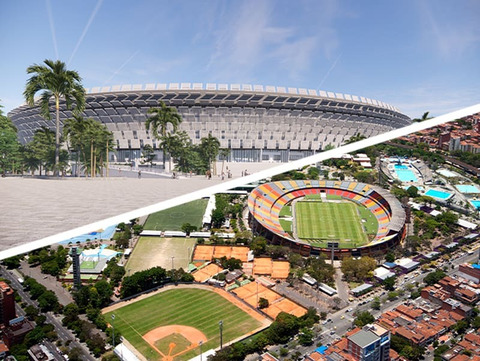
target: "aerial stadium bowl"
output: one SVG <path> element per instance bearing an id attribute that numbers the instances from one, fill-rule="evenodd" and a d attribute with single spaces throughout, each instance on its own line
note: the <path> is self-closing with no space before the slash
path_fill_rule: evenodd
<path id="1" fill-rule="evenodd" d="M 250 221 L 253 231 L 270 239 L 273 243 L 288 246 L 303 255 L 318 255 L 322 253 L 330 255 L 332 251 L 331 246 L 335 246 L 334 255 L 339 259 L 348 256 L 373 255 L 387 251 L 400 242 L 405 235 L 405 212 L 398 200 L 384 189 L 359 182 L 339 181 L 281 181 L 263 184 L 253 190 L 249 195 L 248 204 L 250 215 Z M 353 212 L 352 222 L 344 222 L 343 217 L 330 214 L 331 218 L 330 223 L 334 222 L 335 226 L 330 231 L 326 229 L 327 225 L 318 221 L 313 230 L 297 229 L 306 225 L 297 219 L 298 202 L 318 202 L 327 205 L 342 203 L 361 207 L 375 218 L 377 226 L 375 231 L 366 237 L 369 232 L 366 224 L 369 220 L 369 216 L 354 207 L 346 207 L 342 210 L 333 210 L 345 215 L 349 212 Z M 346 228 L 362 228 L 364 232 L 344 233 Z M 332 210 L 320 206 L 326 217 Z M 294 210 L 285 212 L 285 208 L 294 204 Z"/>

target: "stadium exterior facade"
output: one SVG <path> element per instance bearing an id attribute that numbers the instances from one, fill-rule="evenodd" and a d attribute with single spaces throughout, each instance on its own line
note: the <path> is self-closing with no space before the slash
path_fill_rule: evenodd
<path id="1" fill-rule="evenodd" d="M 142 146 L 149 144 L 157 149 L 158 143 L 152 135 L 147 132 L 144 126 L 148 109 L 157 106 L 160 100 L 171 106 L 176 107 L 183 119 L 180 128 L 188 133 L 194 144 L 198 144 L 201 138 L 211 134 L 219 139 L 222 148 L 230 149 L 229 161 L 267 161 L 284 162 L 301 158 L 322 150 L 328 145 L 338 147 L 356 133 L 368 137 L 410 124 L 411 120 L 394 107 L 379 101 L 352 95 L 304 89 L 253 85 L 239 85 L 187 83 L 166 84 L 127 85 L 87 89 L 86 106 L 83 116 L 102 121 L 114 135 L 117 152 L 111 155 L 111 160 L 122 161 L 140 158 Z M 32 139 L 34 132 L 42 126 L 54 129 L 54 120 L 47 121 L 41 116 L 39 107 L 30 107 L 23 105 L 8 113 L 17 128 L 21 143 L 25 143 Z M 61 102 L 61 122 L 72 115 Z"/>
<path id="2" fill-rule="evenodd" d="M 265 237 L 275 244 L 289 247 L 293 250 L 305 256 L 324 254 L 328 257 L 333 253 L 331 249 L 319 247 L 297 238 L 292 233 L 285 230 L 280 221 L 280 213 L 282 208 L 305 196 L 314 194 L 327 196 L 328 194 L 342 197 L 346 200 L 366 207 L 376 218 L 378 222 L 378 229 L 376 235 L 366 244 L 360 247 L 353 247 L 356 243 L 352 242 L 352 247 L 334 249 L 334 258 L 339 259 L 349 256 L 357 257 L 364 255 L 369 255 L 373 256 L 386 253 L 401 242 L 406 234 L 406 213 L 400 202 L 391 194 L 383 188 L 359 182 L 349 181 L 317 180 L 305 180 L 291 181 L 280 181 L 262 184 L 251 192 L 248 199 L 249 217 L 250 226 L 254 234 L 261 235 Z"/>

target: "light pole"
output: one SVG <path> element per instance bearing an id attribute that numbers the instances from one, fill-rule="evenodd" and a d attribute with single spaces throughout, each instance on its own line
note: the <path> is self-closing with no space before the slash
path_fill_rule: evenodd
<path id="1" fill-rule="evenodd" d="M 113 349 L 115 349 L 115 341 L 114 324 L 115 314 L 113 314 L 111 315 L 112 323 L 112 335 Z"/>
<path id="2" fill-rule="evenodd" d="M 220 339 L 220 350 L 222 350 L 223 346 L 223 320 L 222 320 L 220 321 L 219 322 Z"/>
<path id="3" fill-rule="evenodd" d="M 174 268 L 174 258 L 176 257 L 173 256 L 171 257 L 172 261 L 172 271 Z"/>
<path id="4" fill-rule="evenodd" d="M 201 341 L 203 340 L 199 341 L 200 351 L 200 361 L 202 361 L 202 347 L 203 341 Z"/>

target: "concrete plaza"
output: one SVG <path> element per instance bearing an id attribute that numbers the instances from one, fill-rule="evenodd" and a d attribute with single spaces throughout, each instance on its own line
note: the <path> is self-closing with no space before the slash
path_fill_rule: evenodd
<path id="1" fill-rule="evenodd" d="M 122 171 L 119 177 L 113 169 L 109 178 L 48 178 L 14 177 L 0 178 L 0 251 L 21 245 L 127 212 L 222 183 L 228 179 L 222 180 L 220 176 L 213 176 L 210 181 L 204 176 L 182 177 L 176 179 L 155 175 L 142 170 L 142 178 L 138 179 L 137 171 Z M 279 163 L 227 163 L 233 178 L 239 178 L 244 170 L 251 173 L 277 165 Z M 216 167 L 221 173 L 222 165 L 220 161 Z"/>

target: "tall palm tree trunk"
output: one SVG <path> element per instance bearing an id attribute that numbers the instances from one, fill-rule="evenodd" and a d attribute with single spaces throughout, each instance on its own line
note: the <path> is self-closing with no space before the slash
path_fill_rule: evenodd
<path id="1" fill-rule="evenodd" d="M 91 141 L 91 150 L 90 159 L 90 163 L 91 171 L 90 169 L 91 177 L 92 179 L 93 177 L 94 172 L 93 167 L 93 141 Z"/>
<path id="2" fill-rule="evenodd" d="M 109 149 L 108 151 L 109 147 L 109 142 L 107 138 L 106 149 L 106 178 L 108 178 L 109 174 Z"/>
<path id="3" fill-rule="evenodd" d="M 55 97 L 56 105 L 56 124 L 55 145 L 55 164 L 54 175 L 58 177 L 59 175 L 59 161 L 60 141 L 60 120 L 59 101 L 59 97 L 57 96 Z"/>

